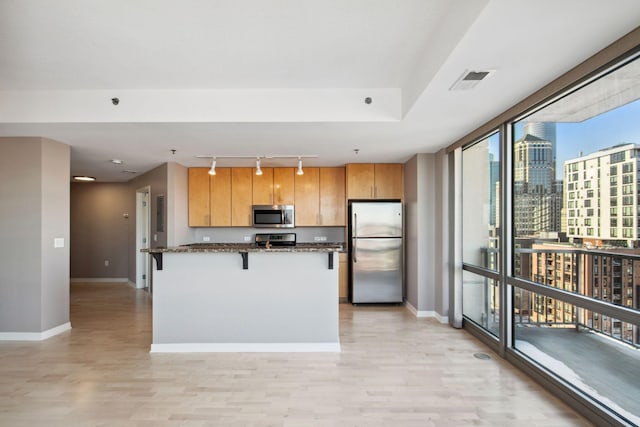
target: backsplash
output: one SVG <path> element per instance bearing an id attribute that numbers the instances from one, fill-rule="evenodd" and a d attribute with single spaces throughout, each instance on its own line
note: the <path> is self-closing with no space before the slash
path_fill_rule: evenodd
<path id="1" fill-rule="evenodd" d="M 200 243 L 204 242 L 219 243 L 246 243 L 248 237 L 248 242 L 253 243 L 256 233 L 296 233 L 297 242 L 303 243 L 314 242 L 335 242 L 344 243 L 345 235 L 345 227 L 299 227 L 291 229 L 239 227 L 208 227 L 206 228 L 190 228 L 192 240 L 190 243 Z"/>

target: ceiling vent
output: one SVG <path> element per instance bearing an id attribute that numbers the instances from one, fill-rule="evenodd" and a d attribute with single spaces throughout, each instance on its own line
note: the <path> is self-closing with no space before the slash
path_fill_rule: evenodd
<path id="1" fill-rule="evenodd" d="M 466 70 L 456 81 L 450 88 L 449 90 L 468 90 L 474 88 L 480 81 L 484 80 L 494 73 L 496 70 Z"/>

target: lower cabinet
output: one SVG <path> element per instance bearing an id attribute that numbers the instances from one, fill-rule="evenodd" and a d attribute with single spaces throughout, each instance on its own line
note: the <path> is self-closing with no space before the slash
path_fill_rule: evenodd
<path id="1" fill-rule="evenodd" d="M 339 253 L 339 302 L 348 302 L 348 253 Z"/>

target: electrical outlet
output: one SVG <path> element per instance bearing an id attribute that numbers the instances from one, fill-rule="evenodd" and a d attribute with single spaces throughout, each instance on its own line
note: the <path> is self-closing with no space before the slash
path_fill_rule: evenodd
<path id="1" fill-rule="evenodd" d="M 108 260 L 104 260 L 104 263 L 105 267 L 108 267 L 110 263 L 110 261 Z"/>
<path id="2" fill-rule="evenodd" d="M 251 236 L 244 236 L 244 241 L 246 242 L 250 242 L 251 240 Z"/>
<path id="3" fill-rule="evenodd" d="M 155 234 L 154 233 L 153 238 L 156 243 L 158 239 L 157 238 L 157 234 Z"/>
<path id="4" fill-rule="evenodd" d="M 210 242 L 210 237 L 208 236 L 203 236 L 203 241 L 206 242 Z"/>
<path id="5" fill-rule="evenodd" d="M 327 237 L 325 236 L 315 236 L 314 239 L 314 241 L 318 241 L 318 242 L 322 241 L 326 241 L 327 239 Z"/>

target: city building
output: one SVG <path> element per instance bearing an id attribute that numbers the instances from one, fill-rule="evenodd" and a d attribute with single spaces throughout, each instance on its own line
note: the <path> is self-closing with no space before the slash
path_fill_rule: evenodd
<path id="1" fill-rule="evenodd" d="M 557 154 L 557 140 L 556 123 L 552 122 L 527 122 L 524 126 L 524 135 L 531 135 L 551 143 L 551 156 L 553 172 L 553 176 L 555 177 Z"/>
<path id="2" fill-rule="evenodd" d="M 632 144 L 622 144 L 564 162 L 564 186 L 567 235 L 577 243 L 584 239 L 597 239 L 608 245 L 634 247 L 638 246 L 638 209 L 640 205 L 638 201 L 638 171 L 640 167 L 640 145 Z"/>
<path id="3" fill-rule="evenodd" d="M 640 282 L 640 249 L 622 249 L 618 248 L 588 249 L 567 243 L 533 243 L 531 247 L 530 279 L 556 288 L 631 308 L 639 308 Z M 520 301 L 516 298 L 516 306 L 521 312 L 530 309 L 530 319 L 520 319 L 521 324 L 529 322 L 574 327 L 578 324 L 640 348 L 640 330 L 632 324 L 583 309 L 578 309 L 573 305 L 537 293 L 530 301 Z M 589 241 L 586 246 L 593 247 L 603 242 Z"/>
<path id="4" fill-rule="evenodd" d="M 559 231 L 561 226 L 562 188 L 555 179 L 555 142 L 547 140 L 531 134 L 527 133 L 514 143 L 514 169 L 513 173 L 514 185 L 514 226 L 517 237 L 534 236 L 542 232 Z M 539 131 L 553 129 L 553 139 L 555 139 L 555 126 L 542 126 L 546 123 L 536 123 L 525 126 L 525 132 L 529 127 L 538 126 L 531 130 Z"/>

